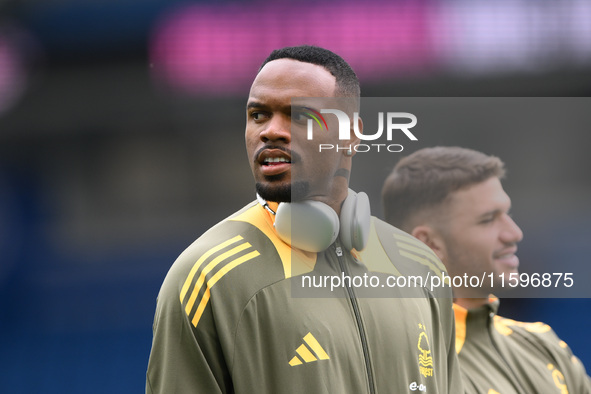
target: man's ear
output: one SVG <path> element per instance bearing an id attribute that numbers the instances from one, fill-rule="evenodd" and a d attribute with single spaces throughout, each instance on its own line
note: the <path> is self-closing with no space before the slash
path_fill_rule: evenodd
<path id="1" fill-rule="evenodd" d="M 354 118 L 350 120 L 350 138 L 348 141 L 348 148 L 346 151 L 342 151 L 345 157 L 349 158 L 355 155 L 357 151 L 356 148 L 360 143 L 361 139 L 356 134 L 362 134 L 363 130 L 363 123 L 361 117 L 356 117 L 358 118 L 357 122 L 357 126 L 358 130 L 355 130 L 354 123 L 355 116 L 352 117 Z"/>
<path id="2" fill-rule="evenodd" d="M 440 260 L 444 261 L 447 254 L 444 242 L 442 238 L 431 226 L 425 225 L 419 225 L 414 228 L 411 233 L 414 237 L 425 243 L 428 247 L 432 249 L 434 253 L 438 256 Z"/>
<path id="3" fill-rule="evenodd" d="M 351 120 L 351 126 L 350 124 L 351 129 L 350 131 L 352 138 L 351 142 L 352 146 L 358 145 L 361 141 L 361 138 L 356 135 L 359 134 L 363 135 L 363 122 L 361 117 L 357 115 L 357 130 L 354 129 L 355 125 L 355 116 L 353 116 Z"/>

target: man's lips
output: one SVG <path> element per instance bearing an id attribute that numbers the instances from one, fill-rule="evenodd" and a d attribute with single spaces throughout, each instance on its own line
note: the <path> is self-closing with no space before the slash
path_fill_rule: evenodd
<path id="1" fill-rule="evenodd" d="M 493 258 L 500 261 L 504 264 L 513 268 L 517 268 L 519 265 L 519 259 L 515 254 L 517 251 L 517 247 L 509 247 L 511 248 L 506 248 L 498 251 L 493 254 Z"/>
<path id="2" fill-rule="evenodd" d="M 291 167 L 291 162 L 285 161 L 265 161 L 260 167 L 262 174 L 266 176 L 278 175 L 282 173 L 287 172 Z"/>
<path id="3" fill-rule="evenodd" d="M 292 162 L 290 153 L 287 149 L 280 147 L 282 148 L 264 148 L 258 152 L 257 151 L 256 161 L 260 166 L 262 174 L 268 176 L 277 175 L 288 171 L 291 167 Z"/>
<path id="4" fill-rule="evenodd" d="M 294 153 L 289 149 L 282 146 L 272 145 L 265 145 L 256 152 L 254 156 L 254 160 L 262 165 L 266 162 L 265 161 L 269 162 L 274 161 L 284 161 L 291 162 L 292 153 L 296 159 L 298 155 Z"/>

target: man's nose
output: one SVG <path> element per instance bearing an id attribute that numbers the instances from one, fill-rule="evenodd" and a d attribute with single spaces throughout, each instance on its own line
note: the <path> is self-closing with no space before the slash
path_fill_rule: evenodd
<path id="1" fill-rule="evenodd" d="M 291 140 L 291 122 L 289 117 L 281 114 L 277 114 L 272 116 L 270 120 L 266 123 L 265 128 L 260 134 L 260 137 L 263 142 L 272 141 L 282 141 L 288 144 Z"/>
<path id="2" fill-rule="evenodd" d="M 515 222 L 509 215 L 505 215 L 505 225 L 503 230 L 501 234 L 502 241 L 506 243 L 515 243 L 520 242 L 523 238 L 523 233 L 519 226 Z"/>

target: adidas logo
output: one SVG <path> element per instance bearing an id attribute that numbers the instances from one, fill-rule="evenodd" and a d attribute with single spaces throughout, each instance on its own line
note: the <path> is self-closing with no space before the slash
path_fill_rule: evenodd
<path id="1" fill-rule="evenodd" d="M 289 362 L 290 366 L 295 366 L 320 360 L 328 360 L 329 356 L 328 355 L 316 339 L 310 332 L 303 338 L 304 342 L 296 350 L 297 355 L 292 358 Z"/>

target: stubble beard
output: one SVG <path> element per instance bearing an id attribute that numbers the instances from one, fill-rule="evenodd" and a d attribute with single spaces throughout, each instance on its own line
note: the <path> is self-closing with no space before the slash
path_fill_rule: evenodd
<path id="1" fill-rule="evenodd" d="M 278 202 L 295 202 L 305 200 L 309 193 L 309 183 L 306 181 L 298 181 L 287 184 L 273 184 L 273 177 L 265 177 L 269 182 L 264 184 L 258 181 L 255 186 L 257 192 L 261 197 L 267 201 Z"/>

